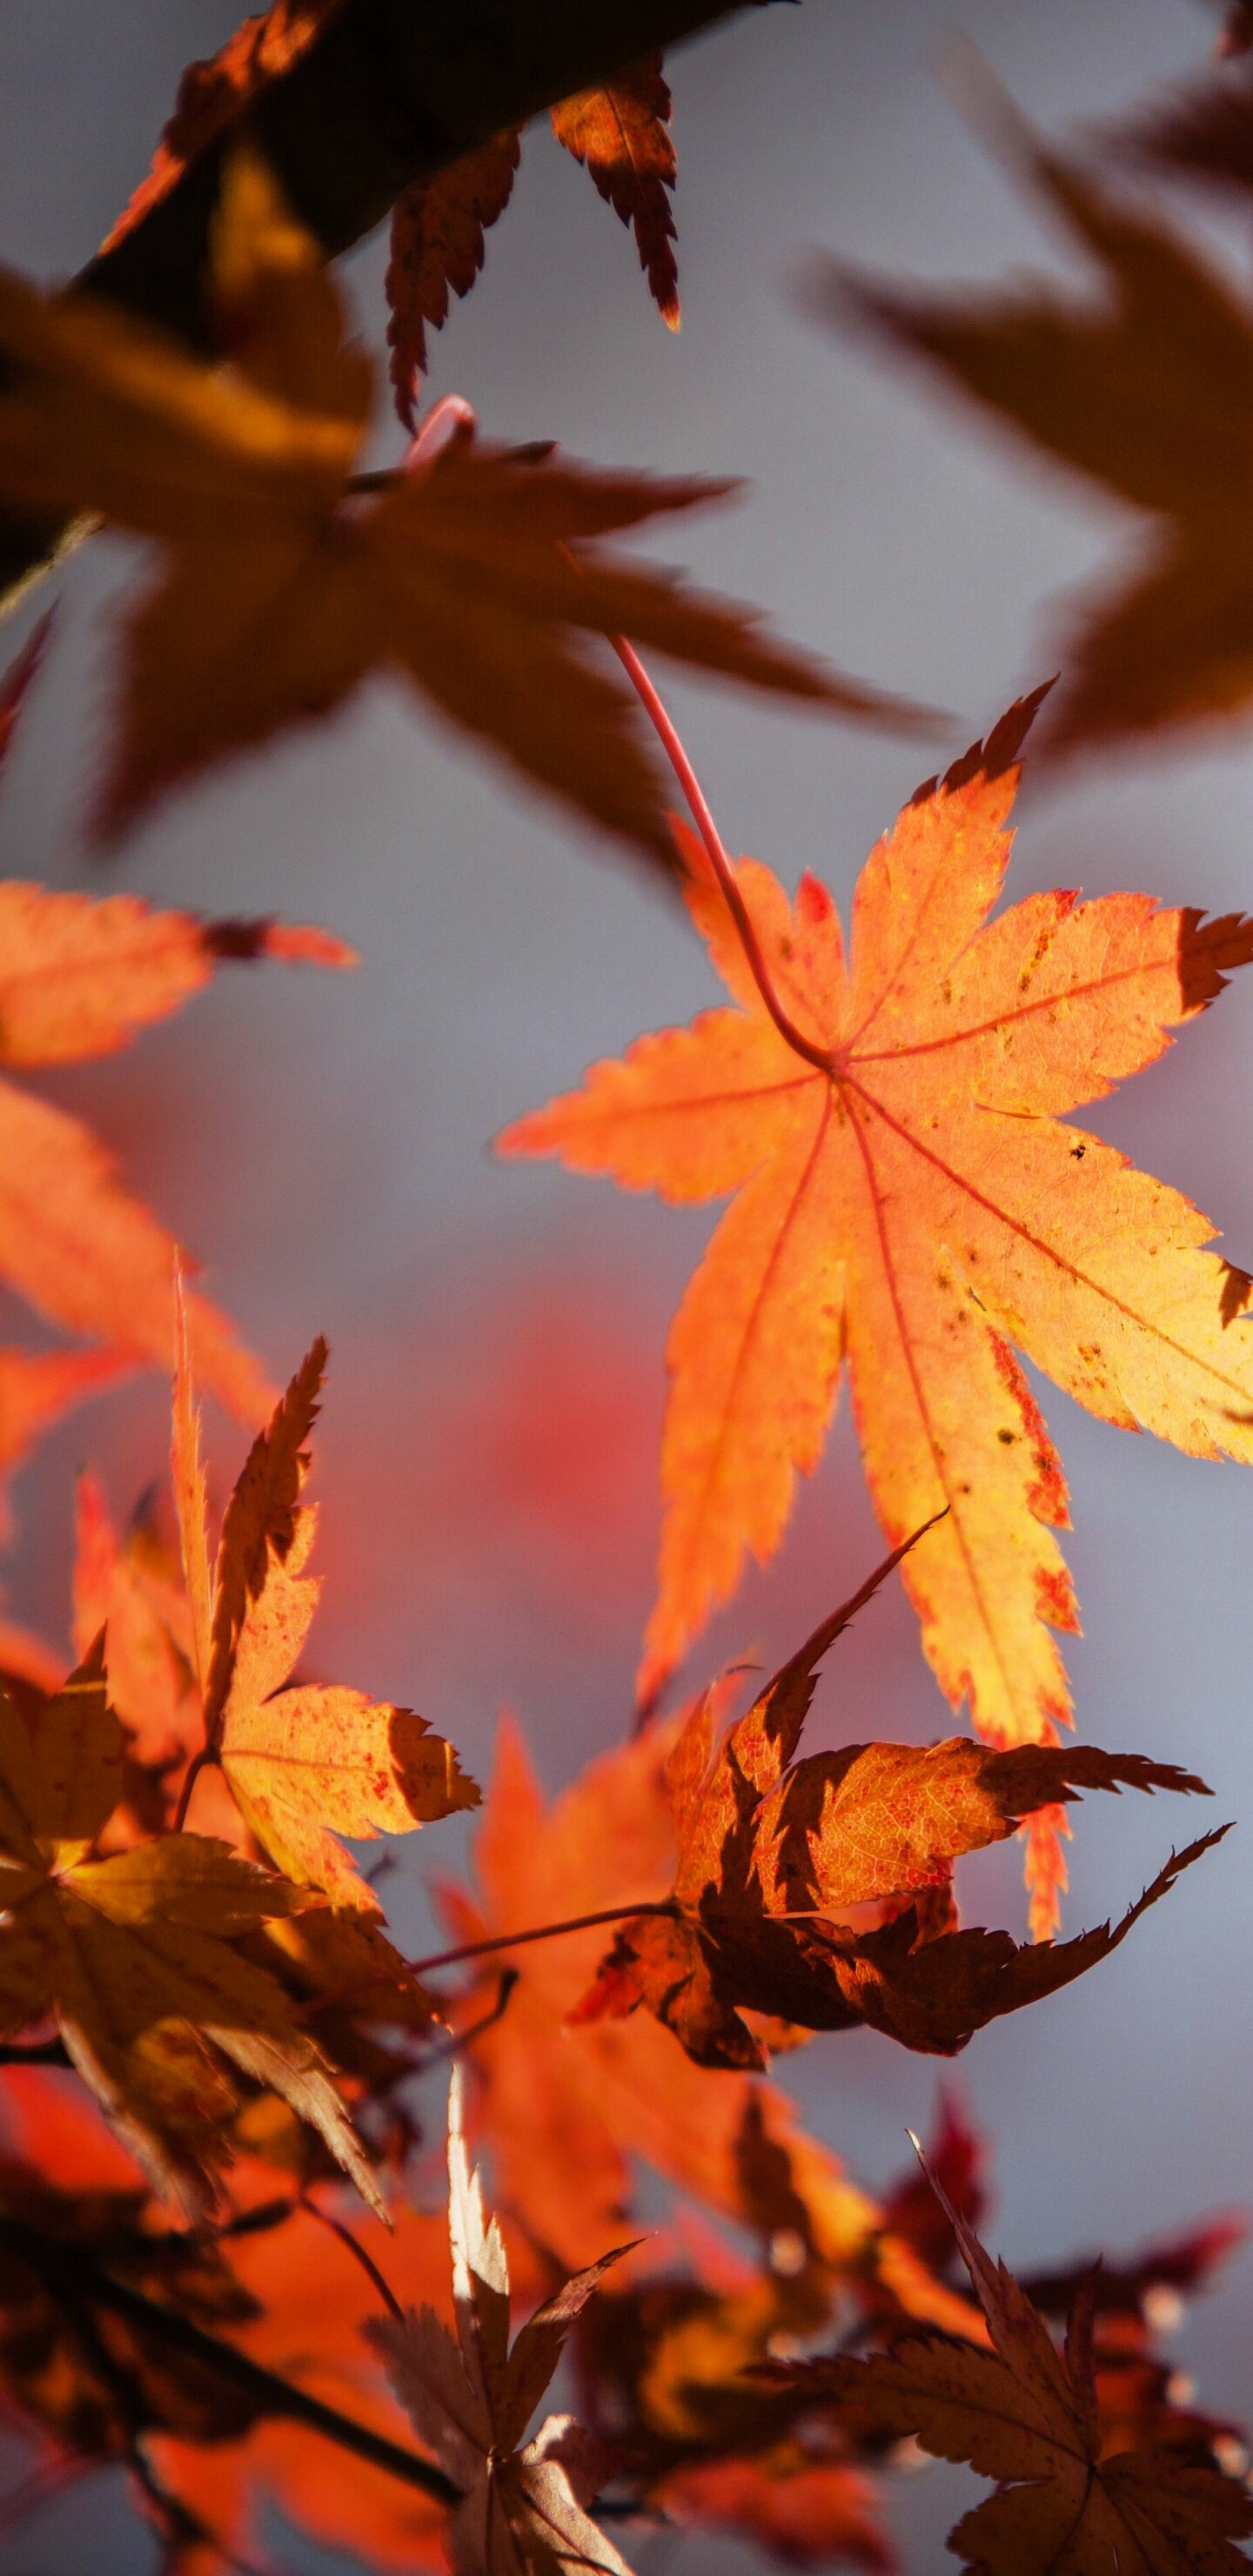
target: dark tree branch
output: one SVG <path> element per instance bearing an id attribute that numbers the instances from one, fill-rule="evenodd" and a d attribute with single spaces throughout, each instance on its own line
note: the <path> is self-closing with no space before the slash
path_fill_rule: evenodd
<path id="1" fill-rule="evenodd" d="M 257 2363 L 233 2345 L 205 2331 L 184 2314 L 113 2278 L 81 2244 L 64 2244 L 20 2222 L 0 2217 L 0 2253 L 20 2261 L 41 2283 L 51 2300 L 81 2333 L 93 2310 L 124 2316 L 154 2340 L 192 2360 L 252 2401 L 259 2415 L 296 2422 L 449 2508 L 462 2501 L 462 2490 L 435 2464 L 344 2414 Z M 630 2500 L 600 2499 L 595 2508 L 603 2520 L 634 2518 L 649 2511 Z"/>
<path id="2" fill-rule="evenodd" d="M 23 2263 L 40 2281 L 61 2312 L 76 2318 L 92 2308 L 127 2318 L 156 2341 L 194 2361 L 251 2400 L 262 2415 L 296 2421 L 449 2507 L 460 2501 L 460 2491 L 436 2465 L 347 2416 L 260 2365 L 232 2345 L 206 2332 L 192 2320 L 106 2273 L 81 2245 L 64 2245 L 23 2224 L 0 2217 L 0 2251 Z"/>
<path id="3" fill-rule="evenodd" d="M 247 122 L 296 211 L 332 257 L 377 226 L 408 182 L 442 168 L 507 125 L 521 125 L 567 95 L 600 82 L 651 48 L 671 47 L 751 0 L 342 0 L 317 37 L 286 72 L 267 83 L 247 108 Z M 206 342 L 202 281 L 221 168 L 234 129 L 229 127 L 192 161 L 173 186 L 115 246 L 94 258 L 75 281 L 202 349 Z M 0 518 L 0 611 L 55 550 L 62 531 Z"/>

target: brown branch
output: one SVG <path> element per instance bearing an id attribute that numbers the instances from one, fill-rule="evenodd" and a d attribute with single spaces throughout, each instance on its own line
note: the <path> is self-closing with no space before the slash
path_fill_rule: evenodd
<path id="1" fill-rule="evenodd" d="M 621 635 L 608 638 L 628 675 L 679 784 L 716 879 L 732 917 L 746 959 L 765 1008 L 785 1043 L 804 1061 L 828 1075 L 836 1068 L 833 1054 L 805 1036 L 787 1012 L 775 990 L 757 935 L 707 800 L 671 717 L 635 648 Z"/>
<path id="2" fill-rule="evenodd" d="M 462 2501 L 462 2491 L 438 2466 L 287 2381 L 184 2316 L 106 2273 L 81 2245 L 65 2245 L 24 2224 L 0 2217 L 0 2252 L 20 2261 L 35 2275 L 62 2312 L 77 2320 L 91 2306 L 126 2318 L 172 2350 L 192 2359 L 252 2400 L 261 2415 L 294 2421 L 451 2509 Z M 641 2509 L 630 2501 L 600 2501 L 595 2509 L 608 2521 L 634 2517 Z"/>
<path id="3" fill-rule="evenodd" d="M 271 78 L 247 105 L 247 124 L 298 215 L 330 257 L 342 253 L 377 225 L 409 182 L 438 171 L 507 126 L 520 126 L 564 97 L 595 85 L 652 49 L 668 48 L 747 4 L 744 0 L 562 0 L 340 0 L 324 26 L 286 71 Z M 75 283 L 166 329 L 198 350 L 208 344 L 203 282 L 223 163 L 241 119 L 221 131 L 121 239 L 90 262 Z M 0 608 L 11 602 L 34 571 L 52 560 L 64 531 L 0 518 Z"/>
<path id="4" fill-rule="evenodd" d="M 421 1975 L 503 1949 L 544 1940 L 581 1930 L 644 1916 L 677 1917 L 679 1910 L 674 1898 L 621 1905 L 541 1926 L 493 1936 L 455 1947 L 408 1964 L 413 1974 Z"/>
<path id="5" fill-rule="evenodd" d="M 501 2021 L 519 1981 L 520 1972 L 509 1966 L 500 1973 L 495 2001 L 480 2017 L 460 2032 L 454 2032 L 445 2040 L 438 2043 L 422 2058 L 416 2071 L 426 2075 L 435 2065 L 455 2058 Z"/>
<path id="6" fill-rule="evenodd" d="M 196 1782 L 202 1771 L 217 1760 L 216 1748 L 206 1743 L 191 1758 L 184 1777 L 172 1828 L 176 1834 L 184 1829 L 192 1795 Z"/>
<path id="7" fill-rule="evenodd" d="M 320 2206 L 307 2192 L 302 2194 L 298 2205 L 305 2213 L 314 2217 L 332 2233 L 350 2253 L 364 2272 L 394 2319 L 403 2323 L 404 2311 L 379 2266 L 347 2225 Z"/>
<path id="8" fill-rule="evenodd" d="M 27 2226 L 0 2217 L 0 2250 L 21 2262 L 36 2275 L 60 2309 L 73 2314 L 87 2305 L 127 2318 L 170 2349 L 192 2359 L 253 2401 L 261 2414 L 295 2421 L 450 2508 L 460 2501 L 460 2490 L 437 2466 L 278 2376 L 186 2317 L 104 2272 L 80 2246 L 64 2246 Z"/>

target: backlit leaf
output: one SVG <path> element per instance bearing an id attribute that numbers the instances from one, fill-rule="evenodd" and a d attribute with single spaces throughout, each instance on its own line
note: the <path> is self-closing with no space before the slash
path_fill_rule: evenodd
<path id="1" fill-rule="evenodd" d="M 672 868 L 664 782 L 646 745 L 632 693 L 588 639 L 629 632 L 680 662 L 867 721 L 916 724 L 923 712 L 847 680 L 763 631 L 751 611 L 683 590 L 666 569 L 600 552 L 594 540 L 724 494 L 726 483 L 617 474 L 453 444 L 413 461 L 391 487 L 367 502 L 347 489 L 369 419 L 371 368 L 343 339 L 342 308 L 333 278 L 255 158 L 240 152 L 228 166 L 214 242 L 215 275 L 229 294 L 231 368 L 208 368 L 156 332 L 82 293 L 47 299 L 9 272 L 0 276 L 0 350 L 15 366 L 0 398 L 0 497 L 35 516 L 92 512 L 164 545 L 163 569 L 128 621 L 120 660 L 119 727 L 95 816 L 106 836 L 136 820 L 161 793 L 223 758 L 337 706 L 373 671 L 399 672 L 453 722 L 578 813 Z"/>
<path id="2" fill-rule="evenodd" d="M 676 160 L 669 126 L 670 95 L 658 53 L 631 65 L 605 87 L 576 94 L 551 110 L 553 130 L 564 147 L 586 166 L 602 198 L 634 232 L 640 263 L 663 319 L 677 331 L 680 318 L 675 251 L 675 227 L 668 194 L 675 184 Z"/>
<path id="3" fill-rule="evenodd" d="M 737 877 L 774 988 L 820 1062 L 802 1057 L 766 1012 L 717 887 L 694 876 L 689 902 L 736 1003 L 636 1044 L 623 1060 L 594 1065 L 583 1087 L 516 1123 L 499 1141 L 504 1155 L 547 1155 L 678 1201 L 737 1194 L 687 1292 L 670 1333 L 660 1584 L 640 1684 L 651 1697 L 752 1556 L 769 1558 L 785 1528 L 797 1474 L 817 1464 L 846 1354 L 870 1490 L 891 1543 L 942 1510 L 947 1516 L 903 1569 L 941 1689 L 995 1745 L 1049 1742 L 1071 1707 L 1052 1628 L 1077 1626 L 1075 1599 L 1053 1530 L 1068 1517 L 1062 1468 L 1010 1344 L 1096 1414 L 1125 1428 L 1149 1427 L 1190 1454 L 1253 1459 L 1253 1359 L 1242 1317 L 1251 1283 L 1207 1248 L 1213 1229 L 1192 1205 L 1063 1115 L 1154 1059 L 1253 953 L 1250 923 L 1155 907 L 1142 895 L 1036 895 L 985 924 L 1005 874 L 1018 749 L 1037 700 L 1027 700 L 946 775 L 920 789 L 867 862 L 855 897 L 851 970 L 830 894 L 806 876 L 793 906 L 767 867 L 742 860 Z M 1056 1858 L 1038 1846 L 1036 1931 L 1052 1930 Z"/>

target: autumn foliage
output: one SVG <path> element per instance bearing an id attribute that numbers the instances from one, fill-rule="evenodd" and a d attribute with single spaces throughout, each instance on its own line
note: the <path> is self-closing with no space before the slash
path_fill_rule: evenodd
<path id="1" fill-rule="evenodd" d="M 434 158 L 395 198 L 387 279 L 390 378 L 407 443 L 390 465 L 366 458 L 384 354 L 357 339 L 341 275 L 259 144 L 264 106 L 358 0 L 280 0 L 187 74 L 151 168 L 108 239 L 135 285 L 160 211 L 209 190 L 200 325 L 181 334 L 99 278 L 56 292 L 0 270 L 0 513 L 48 550 L 117 530 L 148 550 L 114 620 L 87 838 L 114 857 L 157 802 L 325 717 L 383 672 L 584 839 L 616 841 L 702 939 L 729 998 L 594 1063 L 578 1087 L 516 1118 L 496 1147 L 683 1204 L 728 1200 L 669 1330 L 658 1571 L 629 1728 L 547 1797 L 512 1718 L 481 1788 L 430 1712 L 320 1675 L 317 1450 L 328 1354 L 318 1338 L 281 1393 L 88 1124 L 37 1088 L 40 1071 L 110 1056 L 197 997 L 227 964 L 355 967 L 331 930 L 160 907 L 104 878 L 89 892 L 0 883 L 0 1272 L 18 1316 L 0 1360 L 0 1473 L 10 1476 L 63 1413 L 143 1370 L 170 1380 L 169 1471 L 122 1498 L 82 1469 L 66 1634 L 0 1622 L 0 2394 L 21 2457 L 0 2530 L 105 2463 L 122 2464 L 167 2576 L 268 2568 L 268 2516 L 374 2570 L 450 2566 L 461 2576 L 628 2576 L 654 2529 L 734 2537 L 781 2565 L 899 2568 L 887 2505 L 913 2451 L 968 2464 L 994 2491 L 960 2516 L 947 2546 L 974 2576 L 1221 2576 L 1253 2529 L 1240 2428 L 1195 2405 L 1160 2348 L 1169 2301 L 1201 2291 L 1242 2239 L 1239 2219 L 1020 2278 L 983 2250 L 992 2149 L 948 2090 L 926 2155 L 873 2193 L 777 2085 L 775 2059 L 838 2040 L 944 2058 L 1098 1968 L 1227 1836 L 1229 1820 L 1165 1850 L 1157 1796 L 1210 1797 L 1201 1771 L 1080 1735 L 1058 1638 L 1077 1633 L 1064 1472 L 1024 1365 L 1117 1430 L 1151 1430 L 1193 1458 L 1253 1463 L 1252 1283 L 1191 1203 L 1075 1120 L 1161 1056 L 1253 957 L 1253 923 L 1097 883 L 1001 901 L 1021 767 L 1248 708 L 1253 692 L 1253 558 L 1243 503 L 1253 309 L 1127 172 L 1180 173 L 1242 203 L 1253 186 L 1253 88 L 1204 81 L 1062 155 L 979 86 L 1000 149 L 1098 269 L 1103 300 L 921 293 L 828 263 L 810 276 L 810 307 L 916 362 L 1151 522 L 1128 571 L 1074 615 L 1062 667 L 911 793 L 863 866 L 846 938 L 828 886 L 731 855 L 641 651 L 765 701 L 919 737 L 948 723 L 891 687 L 851 679 L 623 542 L 734 488 L 725 479 L 583 465 L 425 394 L 429 339 L 475 282 L 520 167 L 520 123 Z M 698 1664 L 706 1625 L 783 1546 L 799 1477 L 818 1466 L 844 1375 L 886 1555 L 773 1673 Z M 649 19 L 649 49 L 547 106 L 551 132 L 623 222 L 662 319 L 679 327 L 671 93 Z M 873 1624 L 899 1571 L 941 1697 L 971 1732 L 805 1738 L 820 1673 L 854 1619 Z M 472 1539 L 526 1407 L 482 1359 L 477 1432 L 434 1437 L 412 1476 L 425 1515 Z M 1147 1858 L 1092 1929 L 1064 1927 L 1065 1839 L 1125 1791 Z M 0 767 L 7 766 L 67 612 L 41 605 L 0 686 Z M 965 1860 L 1022 1837 L 1027 1926 L 972 1920 Z M 416 1958 L 391 1879 L 419 1828 L 435 1831 L 433 1947 Z M 560 1461 L 567 1528 L 621 1463 L 598 1439 Z M 204 1400 L 230 1416 L 239 1455 L 223 1500 L 201 1452 Z M 538 1342 L 549 1403 L 572 1335 L 551 1317 Z M 1209 1763 L 1199 1708 L 1184 1759 Z"/>

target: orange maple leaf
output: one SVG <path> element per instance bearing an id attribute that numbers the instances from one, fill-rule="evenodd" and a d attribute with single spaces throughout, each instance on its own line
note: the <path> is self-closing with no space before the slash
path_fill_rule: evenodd
<path id="1" fill-rule="evenodd" d="M 1068 1518 L 1062 1468 L 1010 1343 L 1104 1420 L 1154 1430 L 1191 1454 L 1253 1459 L 1253 1352 L 1237 1324 L 1251 1281 L 1205 1248 L 1213 1229 L 1182 1195 L 1131 1169 L 1118 1151 L 1061 1119 L 1162 1053 L 1170 1026 L 1194 1016 L 1253 953 L 1253 923 L 1155 907 L 1142 895 L 1039 894 L 983 926 L 1005 876 L 1018 751 L 1040 691 L 946 774 L 919 790 L 867 862 L 856 896 L 851 970 L 830 894 L 807 875 L 792 906 L 768 868 L 746 859 L 735 876 L 772 1004 L 767 1008 L 721 893 L 705 875 L 688 899 L 736 1002 L 593 1067 L 584 1085 L 505 1131 L 504 1155 L 548 1155 L 680 1202 L 738 1192 L 682 1302 L 667 1347 L 672 1380 L 661 1463 L 666 1512 L 658 1599 L 648 1628 L 640 1688 L 650 1698 L 740 1574 L 746 1554 L 769 1558 L 788 1520 L 796 1473 L 817 1463 L 846 1354 L 870 1488 L 891 1543 L 941 1510 L 948 1516 L 902 1569 L 941 1689 L 995 1745 L 1049 1741 L 1071 1706 L 1052 1627 L 1076 1628 L 1075 1596 L 1052 1529 Z M 1060 1855 L 1049 1831 L 1033 1857 L 1037 1931 L 1051 1931 Z"/>
<path id="2" fill-rule="evenodd" d="M 447 2533 L 448 2557 L 458 2576 L 573 2576 L 577 2569 L 597 2570 L 601 2576 L 632 2576 L 627 2564 L 586 2512 L 610 2461 L 604 2450 L 567 2415 L 550 2415 L 525 2446 L 522 2437 L 555 2373 L 569 2330 L 609 2269 L 634 2248 L 620 2245 L 564 2281 L 527 2320 L 510 2346 L 510 2276 L 500 2222 L 485 2215 L 480 2175 L 469 2167 L 461 2115 L 462 2079 L 457 2067 L 450 2087 L 448 2121 L 449 2221 L 455 2337 L 429 2306 L 368 2321 L 365 2331 L 421 2438 L 462 2491 Z"/>
<path id="3" fill-rule="evenodd" d="M 293 1882 L 325 1891 L 334 1907 L 367 1919 L 336 1926 L 334 1940 L 368 1952 L 383 1943 L 374 1921 L 381 1909 L 338 1838 L 404 1831 L 479 1803 L 479 1789 L 461 1770 L 452 1747 L 415 1713 L 348 1688 L 291 1681 L 317 1607 L 320 1585 L 305 1572 L 316 1529 L 316 1511 L 300 1500 L 309 1464 L 307 1447 L 327 1357 L 325 1342 L 316 1342 L 246 1460 L 225 1512 L 215 1565 L 210 1573 L 203 1483 L 184 1338 L 180 1345 L 175 1388 L 173 1479 L 189 1605 L 193 1664 L 200 1686 L 205 1741 L 184 1786 L 183 1813 L 200 1768 L 207 1760 L 221 1767 L 245 1825 Z M 395 1974 L 405 1982 L 399 1956 L 383 1944 Z"/>
<path id="4" fill-rule="evenodd" d="M 112 1346 L 107 1352 L 0 1353 L 0 1466 L 15 1463 L 33 1434 L 73 1401 L 135 1361 L 168 1365 L 174 1239 L 119 1185 L 108 1154 L 74 1116 L 0 1079 L 0 1275 L 42 1316 Z M 25 1069 L 101 1056 L 126 1046 L 139 1029 L 168 1016 L 210 981 L 221 962 L 266 959 L 344 967 L 356 962 L 353 950 L 324 931 L 265 919 L 205 921 L 182 911 L 158 911 L 131 894 L 97 899 L 13 880 L 0 882 L 0 1063 Z M 271 1395 L 260 1369 L 216 1307 L 198 1296 L 189 1301 L 190 1330 L 200 1373 L 222 1402 L 246 1423 L 264 1416 Z M 10 747 L 13 725 L 45 646 L 46 620 L 0 685 L 0 761 Z"/>
<path id="5" fill-rule="evenodd" d="M 278 1981 L 233 1945 L 237 1938 L 318 1899 L 246 1861 L 219 1840 L 168 1833 L 98 1858 L 99 1838 L 114 1809 L 121 1783 L 123 1730 L 107 1705 L 99 1640 L 90 1658 L 28 1720 L 7 1695 L 0 1694 L 0 2025 L 8 2036 L 53 2017 L 75 2066 L 160 2190 L 178 2187 L 195 2207 L 209 2194 L 213 2166 L 229 2157 L 228 2127 L 240 2100 L 224 2061 L 283 2096 L 300 2117 L 310 2120 L 374 2208 L 381 2206 L 369 2167 L 321 2053 L 305 2033 Z"/>

